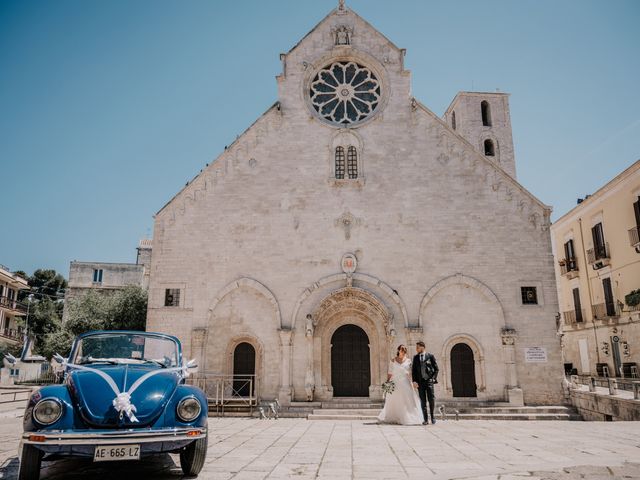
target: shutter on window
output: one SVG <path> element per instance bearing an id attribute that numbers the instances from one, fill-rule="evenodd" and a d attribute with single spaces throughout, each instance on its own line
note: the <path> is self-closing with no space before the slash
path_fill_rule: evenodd
<path id="1" fill-rule="evenodd" d="M 640 227 L 640 196 L 637 201 L 633 204 L 634 210 L 635 215 L 636 225 Z"/>
<path id="2" fill-rule="evenodd" d="M 579 288 L 575 288 L 574 290 L 573 288 L 573 296 L 575 313 L 577 322 L 583 322 L 581 304 L 579 292 Z"/>

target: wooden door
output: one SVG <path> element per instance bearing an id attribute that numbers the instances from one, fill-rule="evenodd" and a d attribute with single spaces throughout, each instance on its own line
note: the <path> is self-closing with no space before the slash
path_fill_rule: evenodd
<path id="1" fill-rule="evenodd" d="M 368 397 L 371 380 L 369 341 L 367 334 L 359 327 L 355 325 L 344 325 L 336 330 L 331 339 L 331 378 L 334 397 Z"/>
<path id="2" fill-rule="evenodd" d="M 234 351 L 233 362 L 233 371 L 234 377 L 233 384 L 234 396 L 250 396 L 255 390 L 255 349 L 251 344 L 244 342 L 237 345 Z"/>
<path id="3" fill-rule="evenodd" d="M 477 397 L 476 389 L 475 366 L 473 351 L 467 344 L 459 343 L 454 346 L 451 351 L 451 379 L 454 397 Z"/>

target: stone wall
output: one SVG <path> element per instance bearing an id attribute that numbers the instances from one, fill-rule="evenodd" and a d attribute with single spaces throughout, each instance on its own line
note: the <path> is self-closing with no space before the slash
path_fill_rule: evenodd
<path id="1" fill-rule="evenodd" d="M 582 416 L 584 420 L 601 421 L 609 421 L 640 420 L 640 400 L 636 400 L 616 397 L 592 392 L 582 391 L 571 389 L 571 402 Z"/>

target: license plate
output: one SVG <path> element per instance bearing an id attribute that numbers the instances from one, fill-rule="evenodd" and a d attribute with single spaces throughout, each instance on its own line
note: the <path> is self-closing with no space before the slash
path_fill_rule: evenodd
<path id="1" fill-rule="evenodd" d="M 140 460 L 140 445 L 119 445 L 115 446 L 96 446 L 94 453 L 94 462 L 103 461 L 137 460 Z"/>

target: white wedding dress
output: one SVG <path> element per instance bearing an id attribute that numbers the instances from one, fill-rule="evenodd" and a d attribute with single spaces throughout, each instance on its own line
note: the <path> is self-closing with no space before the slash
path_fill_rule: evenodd
<path id="1" fill-rule="evenodd" d="M 422 413 L 420 400 L 416 389 L 413 388 L 411 377 L 411 361 L 407 358 L 401 364 L 394 360 L 390 361 L 389 370 L 391 378 L 395 385 L 394 391 L 390 394 L 386 395 L 384 407 L 378 418 L 379 422 L 407 425 L 415 425 L 422 424 L 424 419 Z"/>

